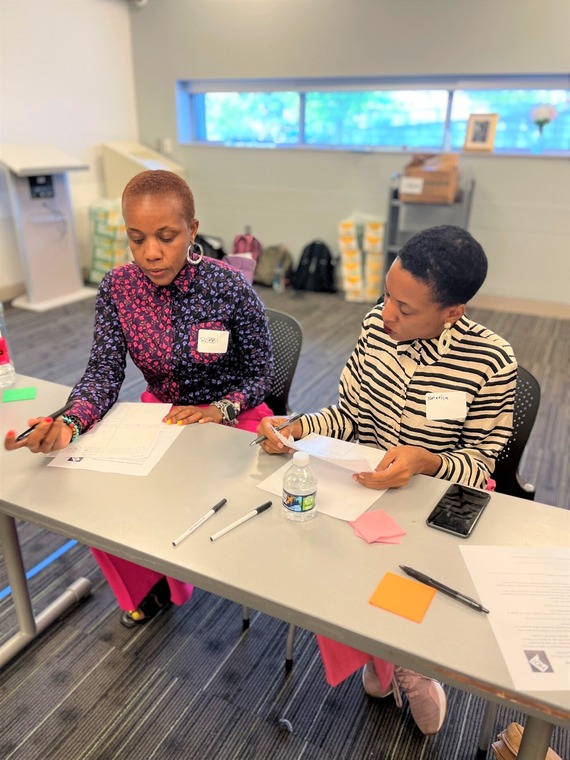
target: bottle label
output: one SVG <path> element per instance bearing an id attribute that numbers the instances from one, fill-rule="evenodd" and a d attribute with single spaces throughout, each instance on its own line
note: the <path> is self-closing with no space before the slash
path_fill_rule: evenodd
<path id="1" fill-rule="evenodd" d="M 316 505 L 316 491 L 310 494 L 301 496 L 302 495 L 291 494 L 284 489 L 282 499 L 282 504 L 285 509 L 297 513 L 308 512 L 314 509 Z"/>
<path id="2" fill-rule="evenodd" d="M 10 360 L 6 339 L 0 336 L 0 365 L 7 364 L 11 361 Z"/>

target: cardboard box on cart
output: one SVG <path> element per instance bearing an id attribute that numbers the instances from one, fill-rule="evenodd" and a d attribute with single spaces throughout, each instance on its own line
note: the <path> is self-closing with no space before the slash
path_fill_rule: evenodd
<path id="1" fill-rule="evenodd" d="M 404 169 L 404 173 L 400 180 L 399 197 L 402 202 L 407 203 L 440 204 L 454 204 L 459 186 L 459 158 L 457 154 L 446 153 L 448 154 L 414 154 L 411 160 Z"/>

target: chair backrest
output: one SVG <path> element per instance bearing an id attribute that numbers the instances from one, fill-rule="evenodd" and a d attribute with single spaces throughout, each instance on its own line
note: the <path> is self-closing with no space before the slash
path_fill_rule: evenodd
<path id="1" fill-rule="evenodd" d="M 523 367 L 519 366 L 517 376 L 517 385 L 515 395 L 512 435 L 497 459 L 495 470 L 492 476 L 496 483 L 496 491 L 510 495 L 534 500 L 535 491 L 532 485 L 524 482 L 518 471 L 519 465 L 526 445 L 535 422 L 540 402 L 540 385 L 534 376 Z"/>
<path id="2" fill-rule="evenodd" d="M 275 367 L 275 373 L 271 389 L 265 400 L 268 405 L 276 415 L 283 415 L 289 413 L 288 399 L 289 393 L 302 346 L 302 328 L 298 321 L 289 315 L 275 310 L 267 309 L 266 313 L 272 341 Z"/>

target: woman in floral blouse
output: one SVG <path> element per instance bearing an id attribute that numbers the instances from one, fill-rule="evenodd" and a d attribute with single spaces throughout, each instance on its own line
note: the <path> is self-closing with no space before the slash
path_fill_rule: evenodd
<path id="1" fill-rule="evenodd" d="M 158 170 L 139 173 L 127 185 L 123 194 L 123 214 L 134 262 L 111 270 L 101 282 L 96 301 L 94 338 L 86 371 L 69 396 L 75 402 L 63 417 L 30 420 L 30 424 L 40 423 L 28 437 L 19 443 L 13 430 L 5 438 L 6 449 L 26 447 L 33 452 L 47 453 L 64 448 L 102 418 L 117 400 L 124 379 L 127 352 L 148 383 L 141 400 L 173 404 L 165 419 L 166 424 L 224 423 L 255 432 L 260 420 L 271 412 L 263 401 L 270 389 L 273 367 L 270 339 L 263 304 L 243 276 L 221 261 L 204 258 L 194 242 L 198 229 L 193 195 L 186 182 L 174 173 Z M 129 628 L 147 620 L 171 601 L 181 605 L 191 596 L 192 586 L 93 548 L 92 551 L 123 609 L 121 622 Z"/>

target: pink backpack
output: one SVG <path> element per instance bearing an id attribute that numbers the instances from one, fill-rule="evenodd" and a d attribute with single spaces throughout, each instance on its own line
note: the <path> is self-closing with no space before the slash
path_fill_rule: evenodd
<path id="1" fill-rule="evenodd" d="M 233 244 L 232 253 L 227 255 L 226 260 L 232 267 L 243 274 L 250 283 L 253 283 L 254 274 L 257 263 L 262 251 L 261 243 L 252 234 L 244 234 L 235 236 Z"/>

